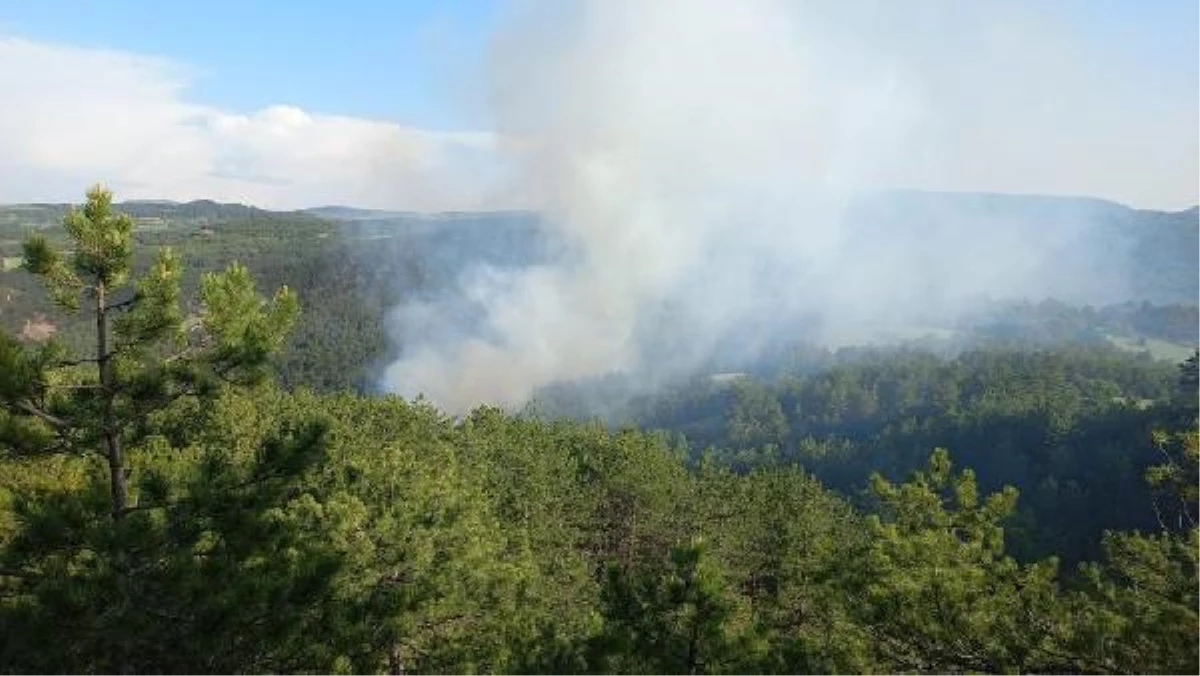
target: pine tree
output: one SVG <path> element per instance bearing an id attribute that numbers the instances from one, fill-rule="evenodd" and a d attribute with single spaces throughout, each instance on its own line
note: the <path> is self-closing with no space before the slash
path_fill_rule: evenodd
<path id="1" fill-rule="evenodd" d="M 299 311 L 295 296 L 283 287 L 269 303 L 258 299 L 250 273 L 240 264 L 202 277 L 199 301 L 189 314 L 180 303 L 180 259 L 163 248 L 144 273 L 136 276 L 132 219 L 113 210 L 111 192 L 95 186 L 81 209 L 71 209 L 63 220 L 71 248 L 62 253 L 44 237 L 34 236 L 25 243 L 25 268 L 42 279 L 57 304 L 70 311 L 86 313 L 95 324 L 89 347 L 73 353 L 60 342 L 31 347 L 0 333 L 0 448 L 8 477 L 2 496 L 13 520 L 0 549 L 0 670 L 37 673 L 240 672 L 330 668 L 338 657 L 331 646 L 311 641 L 312 634 L 332 635 L 340 607 L 327 601 L 343 556 L 331 534 L 345 522 L 325 508 L 332 500 L 317 483 L 326 447 L 324 423 L 311 415 L 275 420 L 270 436 L 250 450 L 214 442 L 204 430 L 223 416 L 252 417 L 253 411 L 228 412 L 215 405 L 229 386 L 259 382 Z"/>
<path id="2" fill-rule="evenodd" d="M 297 318 L 298 304 L 294 294 L 283 286 L 269 304 L 259 299 L 247 268 L 233 264 L 224 273 L 204 275 L 197 316 L 186 316 L 180 304 L 181 259 L 164 247 L 146 272 L 133 280 L 134 242 L 132 218 L 113 209 L 111 191 L 95 185 L 82 207 L 70 209 L 62 221 L 72 248 L 62 253 L 42 235 L 31 236 L 24 245 L 24 268 L 41 279 L 55 302 L 66 311 L 88 313 L 94 321 L 92 349 L 73 356 L 58 341 L 30 349 L 10 336 L 0 334 L 0 444 L 20 453 L 69 452 L 79 454 L 98 453 L 107 463 L 112 518 L 120 519 L 131 509 L 127 446 L 146 434 L 151 416 L 182 396 L 211 396 L 225 383 L 253 383 L 265 374 L 265 366 Z"/>
<path id="3" fill-rule="evenodd" d="M 758 656 L 754 638 L 749 631 L 739 634 L 734 625 L 735 602 L 714 565 L 705 557 L 703 544 L 697 541 L 688 546 L 673 547 L 668 562 L 636 572 L 625 571 L 615 565 L 608 569 L 606 583 L 601 593 L 604 625 L 589 647 L 591 666 L 602 672 L 623 673 L 742 673 Z"/>
<path id="4" fill-rule="evenodd" d="M 985 497 L 980 495 L 973 471 L 954 472 L 946 450 L 935 449 L 925 470 L 916 472 L 908 483 L 896 485 L 877 474 L 872 476 L 871 488 L 880 512 L 866 519 L 872 547 L 861 560 L 847 563 L 844 573 L 855 614 L 867 632 L 879 663 L 887 670 L 931 672 L 1058 672 L 1074 662 L 1062 663 L 1050 637 L 1061 618 L 1056 599 L 1057 562 L 1052 559 L 1024 566 L 1004 554 L 1003 522 L 1015 509 L 1018 491 L 1009 487 Z"/>

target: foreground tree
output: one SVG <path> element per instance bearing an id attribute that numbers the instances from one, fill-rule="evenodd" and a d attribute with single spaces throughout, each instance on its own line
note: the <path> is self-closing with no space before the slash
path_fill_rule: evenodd
<path id="1" fill-rule="evenodd" d="M 754 665 L 740 664 L 741 668 L 770 673 L 856 673 L 870 669 L 861 633 L 854 631 L 841 592 L 826 582 L 845 566 L 846 561 L 860 559 L 869 543 L 861 515 L 797 467 L 760 468 L 741 475 L 705 462 L 697 471 L 697 519 L 706 541 L 711 544 L 713 562 L 721 567 L 726 584 L 747 604 L 756 634 L 763 643 L 761 658 Z"/>
<path id="2" fill-rule="evenodd" d="M 1200 630 L 1197 611 L 1199 583 L 1197 573 L 1200 537 L 1193 528 L 1184 533 L 1143 534 L 1136 532 L 1108 533 L 1104 540 L 1105 560 L 1082 565 L 1083 588 L 1070 596 L 1071 621 L 1062 641 L 1094 673 L 1196 673 L 1200 668 L 1200 650 L 1196 640 Z"/>
<path id="3" fill-rule="evenodd" d="M 672 548 L 667 561 L 642 571 L 627 571 L 615 566 L 609 568 L 602 594 L 603 628 L 590 644 L 590 667 L 602 672 L 623 673 L 746 673 L 758 657 L 757 642 L 749 631 L 738 632 L 735 623 L 736 605 L 717 569 L 706 560 L 702 544 L 697 542 L 690 545 Z"/>
<path id="4" fill-rule="evenodd" d="M 41 278 L 56 303 L 68 311 L 87 314 L 92 331 L 87 347 L 53 341 L 33 347 L 0 333 L 0 457 L 6 464 L 0 483 L 0 503 L 6 508 L 0 531 L 0 671 L 81 673 L 282 671 L 335 665 L 335 654 L 309 637 L 332 633 L 337 606 L 326 603 L 343 553 L 331 544 L 345 520 L 328 516 L 322 507 L 332 499 L 315 479 L 325 453 L 325 425 L 308 417 L 273 421 L 271 436 L 247 450 L 212 442 L 204 432 L 221 415 L 211 404 L 231 385 L 253 385 L 266 375 L 268 362 L 297 316 L 297 299 L 284 287 L 270 303 L 259 299 L 248 271 L 239 265 L 203 276 L 199 300 L 188 313 L 180 302 L 180 261 L 169 249 L 160 250 L 143 274 L 136 277 L 132 219 L 113 210 L 111 193 L 97 186 L 88 192 L 86 204 L 65 215 L 66 252 L 41 235 L 25 243 L 25 269 Z"/>
<path id="5" fill-rule="evenodd" d="M 234 263 L 224 273 L 204 275 L 197 316 L 186 316 L 180 305 L 180 260 L 171 250 L 163 247 L 145 273 L 131 281 L 135 258 L 132 218 L 112 209 L 112 192 L 95 185 L 81 208 L 71 208 L 63 220 L 70 247 L 64 255 L 43 235 L 32 236 L 24 245 L 24 267 L 42 280 L 57 305 L 71 312 L 86 312 L 94 319 L 93 348 L 72 354 L 58 341 L 31 350 L 8 335 L 0 336 L 0 399 L 5 413 L 0 425 L 0 443 L 19 453 L 69 452 L 79 454 L 98 453 L 107 464 L 112 519 L 121 519 L 131 507 L 126 446 L 147 435 L 154 415 L 182 396 L 212 396 L 224 382 L 251 384 L 265 375 L 265 366 L 296 319 L 299 305 L 293 293 L 283 286 L 270 303 L 259 300 L 247 269 Z"/>
<path id="6" fill-rule="evenodd" d="M 946 450 L 936 449 L 924 471 L 916 472 L 908 483 L 896 485 L 875 474 L 871 487 L 879 512 L 867 518 L 872 545 L 864 559 L 846 565 L 851 596 L 856 598 L 856 613 L 877 652 L 875 659 L 888 670 L 948 672 L 976 671 L 990 673 L 1092 670 L 1059 655 L 1049 633 L 1062 616 L 1057 602 L 1056 563 L 1053 559 L 1023 566 L 1004 554 L 1003 522 L 1014 510 L 1018 493 L 1010 487 L 986 497 L 980 496 L 972 470 L 954 473 Z"/>
<path id="7" fill-rule="evenodd" d="M 1074 651 L 1088 656 L 1097 669 L 1117 673 L 1193 673 L 1200 669 L 1200 647 L 1195 639 L 1200 633 L 1200 532 L 1197 528 L 1197 479 L 1200 460 L 1200 435 L 1194 415 L 1184 430 L 1154 432 L 1154 441 L 1165 461 L 1149 469 L 1146 479 L 1155 490 L 1155 510 L 1159 517 L 1161 529 L 1158 533 L 1107 532 L 1103 540 L 1104 560 L 1082 565 L 1083 588 L 1072 596 L 1072 629 L 1068 641 Z M 1194 387 L 1196 357 L 1185 361 L 1183 387 Z"/>
<path id="8" fill-rule="evenodd" d="M 0 550 L 0 673 L 240 673 L 334 670 L 345 643 L 339 636 L 341 606 L 334 597 L 334 579 L 344 564 L 339 534 L 360 527 L 352 516 L 329 506 L 339 499 L 322 488 L 317 475 L 326 457 L 325 427 L 317 423 L 284 424 L 249 457 L 239 457 L 222 446 L 206 445 L 182 449 L 139 448 L 141 503 L 119 519 L 109 517 L 106 481 L 102 475 L 85 476 L 78 485 L 59 480 L 35 490 L 13 491 L 11 510 L 19 525 Z M 15 480 L 33 483 L 30 477 L 5 477 L 5 483 Z"/>

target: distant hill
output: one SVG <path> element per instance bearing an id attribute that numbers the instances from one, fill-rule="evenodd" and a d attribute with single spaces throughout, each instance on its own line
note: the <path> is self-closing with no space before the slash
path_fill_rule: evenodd
<path id="1" fill-rule="evenodd" d="M 535 213 L 517 211 L 412 213 L 337 206 L 289 212 L 202 200 L 190 202 L 132 201 L 117 205 L 135 217 L 140 266 L 147 264 L 155 246 L 169 245 L 181 253 L 185 267 L 184 288 L 195 290 L 200 274 L 238 260 L 250 267 L 266 289 L 287 283 L 299 292 L 304 310 L 281 374 L 285 382 L 323 388 L 374 387 L 382 363 L 397 347 L 384 327 L 397 324 L 392 312 L 402 301 L 437 299 L 444 313 L 436 317 L 419 315 L 408 323 L 424 335 L 469 326 L 480 314 L 479 299 L 458 292 L 461 282 L 471 276 L 565 260 L 564 244 Z M 933 335 L 941 344 L 969 338 L 1049 344 L 1066 337 L 1093 342 L 1112 342 L 1130 350 L 1190 349 L 1195 344 L 1197 320 L 1197 208 L 1175 213 L 1131 209 L 1111 202 L 1042 197 L 889 192 L 864 199 L 847 215 L 851 252 L 862 247 L 865 261 L 883 260 L 879 250 L 920 257 L 932 232 L 952 244 L 936 247 L 931 264 L 955 256 L 971 262 L 992 252 L 985 234 L 992 230 L 1034 252 L 1050 277 L 1047 288 L 1065 303 L 999 298 L 979 303 L 965 325 L 882 326 L 899 342 Z M 68 206 L 61 204 L 0 205 L 0 326 L 17 335 L 44 316 L 66 340 L 83 340 L 86 328 L 51 307 L 45 293 L 30 276 L 19 270 L 22 240 L 30 229 L 44 228 L 51 241 L 62 241 L 59 223 Z M 660 340 L 665 355 L 673 354 L 692 329 L 683 318 L 662 324 Z M 806 318 L 795 331 L 755 337 L 768 355 L 804 339 Z M 746 337 L 737 332 L 718 338 L 717 347 L 737 354 Z M 1088 308 L 1071 294 L 1096 287 L 1105 293 L 1085 298 Z M 712 371 L 745 371 L 746 364 L 733 360 Z M 937 284 L 959 284 L 954 275 L 933 275 Z M 1121 284 L 1095 284 L 1111 277 Z"/>
<path id="2" fill-rule="evenodd" d="M 848 240 L 868 255 L 909 256 L 913 265 L 930 255 L 988 258 L 999 254 L 996 242 L 1036 254 L 1038 260 L 1025 271 L 1029 277 L 1047 281 L 1048 294 L 1071 302 L 1093 304 L 1138 302 L 1198 304 L 1200 294 L 1200 206 L 1177 212 L 1136 209 L 1102 199 L 1031 195 L 890 191 L 871 194 L 856 201 L 846 214 Z M 338 223 L 351 240 L 388 240 L 402 235 L 401 240 L 372 248 L 382 256 L 397 246 L 456 267 L 480 258 L 499 258 L 516 265 L 544 258 L 553 247 L 535 214 L 520 211 L 421 213 L 333 205 L 288 212 L 205 200 L 185 202 L 138 200 L 117 205 L 136 218 L 142 228 L 187 227 L 234 221 L 291 223 L 316 219 Z M 0 205 L 0 242 L 19 239 L 26 230 L 59 224 L 67 206 L 62 204 Z M 930 253 L 921 250 L 939 243 Z"/>
<path id="3" fill-rule="evenodd" d="M 312 215 L 333 220 L 347 221 L 368 220 L 373 220 L 409 216 L 409 212 L 368 209 L 336 205 L 307 208 L 302 211 Z"/>
<path id="4" fill-rule="evenodd" d="M 182 203 L 164 200 L 132 200 L 116 204 L 117 208 L 137 219 L 148 219 L 164 221 L 179 225 L 201 225 L 225 221 L 262 219 L 267 220 L 291 219 L 301 215 L 294 212 L 273 211 L 243 204 L 221 203 L 210 200 L 196 200 Z M 6 228 L 13 229 L 41 228 L 58 225 L 68 208 L 68 204 L 54 204 L 37 203 L 33 204 L 0 205 L 0 233 Z"/>
<path id="5" fill-rule="evenodd" d="M 1136 209 L 1103 199 L 1030 195 L 896 191 L 875 194 L 857 201 L 846 216 L 852 228 L 849 239 L 866 247 L 901 248 L 915 254 L 932 242 L 940 242 L 939 254 L 979 258 L 981 263 L 1024 254 L 1025 276 L 1046 281 L 1042 287 L 1052 296 L 1075 303 L 1100 304 L 1133 301 L 1198 304 L 1200 296 L 1200 207 L 1173 212 Z"/>

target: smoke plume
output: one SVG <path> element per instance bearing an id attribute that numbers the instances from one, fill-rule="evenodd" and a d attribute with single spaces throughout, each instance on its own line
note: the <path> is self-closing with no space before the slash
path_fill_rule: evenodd
<path id="1" fill-rule="evenodd" d="M 1125 285 L 1124 270 L 1096 275 L 1084 235 L 1088 211 L 998 216 L 987 199 L 962 197 L 949 215 L 919 193 L 882 191 L 910 188 L 1075 193 L 1101 179 L 1057 164 L 1105 142 L 1112 157 L 1137 152 L 1106 135 L 1108 120 L 1088 102 L 1107 85 L 1088 53 L 1056 32 L 1053 18 L 999 5 L 891 2 L 811 3 L 764 0 L 599 0 L 522 6 L 496 40 L 490 72 L 494 122 L 505 173 L 503 194 L 537 212 L 560 254 L 533 266 L 515 268 L 477 266 L 463 272 L 453 293 L 406 303 L 391 318 L 404 352 L 384 372 L 384 388 L 411 396 L 423 394 L 453 412 L 484 402 L 518 406 L 545 384 L 624 371 L 658 379 L 696 367 L 720 345 L 751 352 L 775 334 L 803 331 L 831 342 L 853 340 L 881 327 L 929 322 L 961 312 L 982 297 L 1036 297 L 1050 292 L 1080 302 Z"/>

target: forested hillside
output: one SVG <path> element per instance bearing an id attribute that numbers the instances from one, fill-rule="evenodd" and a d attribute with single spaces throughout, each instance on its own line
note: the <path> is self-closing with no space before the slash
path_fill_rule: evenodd
<path id="1" fill-rule="evenodd" d="M 905 347 L 826 349 L 783 337 L 752 361 L 722 362 L 650 392 L 631 375 L 547 387 L 523 414 L 486 407 L 452 418 L 428 403 L 372 394 L 372 376 L 387 353 L 386 315 L 402 295 L 435 294 L 471 263 L 521 267 L 557 253 L 527 214 L 363 217 L 351 223 L 217 205 L 171 205 L 161 224 L 94 189 L 82 209 L 48 211 L 66 228 L 5 226 L 0 339 L 0 670 L 6 673 L 253 672 L 789 673 L 894 672 L 1193 673 L 1200 669 L 1198 651 L 1197 360 L 1156 360 L 1137 340 L 1195 345 L 1195 296 L 1162 295 L 1089 307 L 1043 302 L 990 304 L 990 319 Z M 1171 273 L 1163 288 L 1190 285 Z"/>
<path id="2" fill-rule="evenodd" d="M 480 270 L 518 268 L 561 257 L 566 244 L 549 235 L 532 213 L 503 212 L 420 215 L 331 207 L 302 212 L 272 212 L 245 206 L 200 201 L 187 203 L 134 202 L 117 205 L 133 217 L 140 266 L 147 266 L 155 246 L 173 246 L 184 259 L 184 289 L 195 288 L 200 271 L 220 269 L 235 259 L 244 263 L 266 284 L 296 288 L 306 307 L 278 373 L 284 383 L 334 391 L 344 388 L 374 391 L 381 365 L 404 348 L 395 331 L 389 339 L 387 314 L 404 301 L 443 298 L 462 276 Z M 1012 228 L 1022 236 L 1047 238 L 1047 251 L 1085 240 L 1088 265 L 1131 273 L 1135 282 L 1111 287 L 1086 306 L 1050 298 L 980 299 L 969 312 L 946 324 L 877 331 L 877 340 L 912 343 L 943 351 L 986 344 L 1044 346 L 1064 342 L 1111 344 L 1176 362 L 1186 357 L 1200 338 L 1196 212 L 1142 212 L 1106 202 L 1051 198 L 902 193 L 866 200 L 851 214 L 856 232 L 895 227 L 913 231 L 913 242 L 921 242 L 919 224 L 928 222 L 935 231 L 962 231 L 961 242 L 970 242 L 970 227 Z M 20 334 L 32 318 L 36 329 L 45 317 L 61 337 L 76 333 L 66 316 L 54 312 L 38 284 L 19 271 L 21 241 L 33 229 L 55 240 L 66 205 L 0 205 L 0 326 Z M 779 356 L 806 342 L 803 333 L 764 337 L 768 345 L 755 357 L 766 366 L 714 356 L 713 371 L 774 370 Z M 688 333 L 666 315 L 653 351 L 669 353 Z M 481 311 L 469 302 L 447 306 L 466 324 Z M 744 338 L 733 334 L 723 341 L 735 344 Z M 1057 228 L 1067 234 L 1050 238 Z"/>
<path id="3" fill-rule="evenodd" d="M 306 307 L 277 372 L 284 383 L 334 391 L 344 388 L 373 391 L 378 370 L 390 351 L 385 331 L 386 315 L 401 299 L 442 292 L 463 269 L 473 264 L 524 265 L 537 260 L 548 245 L 540 241 L 536 222 L 529 215 L 500 213 L 397 217 L 387 220 L 336 223 L 298 212 L 270 212 L 240 205 L 194 202 L 185 204 L 133 203 L 118 205 L 134 217 L 133 238 L 137 245 L 134 268 L 145 269 L 158 246 L 170 246 L 180 254 L 184 269 L 182 284 L 185 291 L 195 290 L 202 271 L 221 269 L 235 260 L 246 264 L 265 285 L 287 284 L 298 291 Z M 30 325 L 49 325 L 57 335 L 69 341 L 85 341 L 87 326 L 54 308 L 38 283 L 19 269 L 22 241 L 30 231 L 42 232 L 56 245 L 64 241 L 56 223 L 66 211 L 66 205 L 36 205 L 0 208 L 0 255 L 5 263 L 0 275 L 0 326 L 18 335 Z"/>
<path id="4" fill-rule="evenodd" d="M 738 470 L 798 464 L 844 495 L 859 496 L 875 472 L 899 480 L 924 465 L 931 447 L 954 448 L 954 458 L 974 470 L 984 491 L 1011 485 L 1022 491 L 1020 506 L 1008 532 L 1009 545 L 1022 559 L 1054 555 L 1072 563 L 1097 556 L 1104 530 L 1156 528 L 1155 503 L 1142 477 L 1162 456 L 1151 440 L 1151 430 L 1174 424 L 1179 400 L 1178 369 L 1172 364 L 1132 356 L 1111 347 L 1061 346 L 1054 348 L 990 348 L 943 358 L 927 351 L 883 349 L 808 353 L 771 377 L 738 374 L 698 377 L 649 396 L 613 397 L 614 381 L 608 381 L 607 400 L 624 402 L 609 412 L 611 422 L 674 432 L 687 442 L 692 461 L 705 457 Z M 607 399 L 601 384 L 551 387 L 531 408 L 543 415 L 583 418 Z"/>

